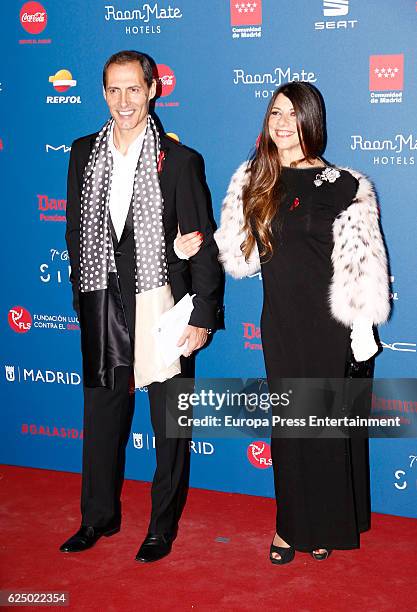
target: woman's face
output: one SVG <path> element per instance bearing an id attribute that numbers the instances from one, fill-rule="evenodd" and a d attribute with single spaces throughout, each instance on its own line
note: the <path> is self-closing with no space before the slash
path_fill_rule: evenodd
<path id="1" fill-rule="evenodd" d="M 280 153 L 284 153 L 285 157 L 291 156 L 295 160 L 303 156 L 299 138 L 297 130 L 296 115 L 291 102 L 288 98 L 281 93 L 277 97 L 272 107 L 268 121 L 268 126 L 270 137 L 276 145 Z"/>

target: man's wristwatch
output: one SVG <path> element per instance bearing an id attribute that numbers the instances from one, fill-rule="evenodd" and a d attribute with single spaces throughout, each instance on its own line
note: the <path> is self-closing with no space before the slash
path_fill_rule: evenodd
<path id="1" fill-rule="evenodd" d="M 207 335 L 211 335 L 213 332 L 214 331 L 210 328 L 206 328 L 206 331 Z"/>

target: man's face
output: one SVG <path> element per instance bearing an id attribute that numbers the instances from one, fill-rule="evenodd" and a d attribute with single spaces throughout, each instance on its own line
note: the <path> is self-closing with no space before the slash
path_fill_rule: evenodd
<path id="1" fill-rule="evenodd" d="M 134 61 L 123 64 L 110 64 L 107 70 L 106 81 L 106 86 L 104 94 L 110 113 L 114 119 L 117 127 L 121 131 L 132 131 L 139 133 L 144 129 L 149 108 L 150 100 L 155 96 L 156 88 L 155 80 L 148 88 L 142 68 L 138 62 Z"/>

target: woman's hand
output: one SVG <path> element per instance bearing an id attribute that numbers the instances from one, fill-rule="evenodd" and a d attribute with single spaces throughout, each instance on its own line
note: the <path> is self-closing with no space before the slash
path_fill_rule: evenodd
<path id="1" fill-rule="evenodd" d="M 174 250 L 177 256 L 181 259 L 188 259 L 197 253 L 199 250 L 203 241 L 203 234 L 197 231 L 193 232 L 183 235 L 182 236 L 178 227 L 177 237 L 174 242 Z"/>

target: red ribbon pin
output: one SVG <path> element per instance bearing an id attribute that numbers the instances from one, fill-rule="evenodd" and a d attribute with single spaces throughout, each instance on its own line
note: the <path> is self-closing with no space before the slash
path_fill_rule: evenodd
<path id="1" fill-rule="evenodd" d="M 298 197 L 296 197 L 293 202 L 289 210 L 291 211 L 298 207 L 300 203 Z"/>
<path id="2" fill-rule="evenodd" d="M 158 174 L 160 174 L 162 170 L 163 164 L 165 157 L 165 152 L 161 150 L 159 154 L 157 165 L 157 170 Z"/>

